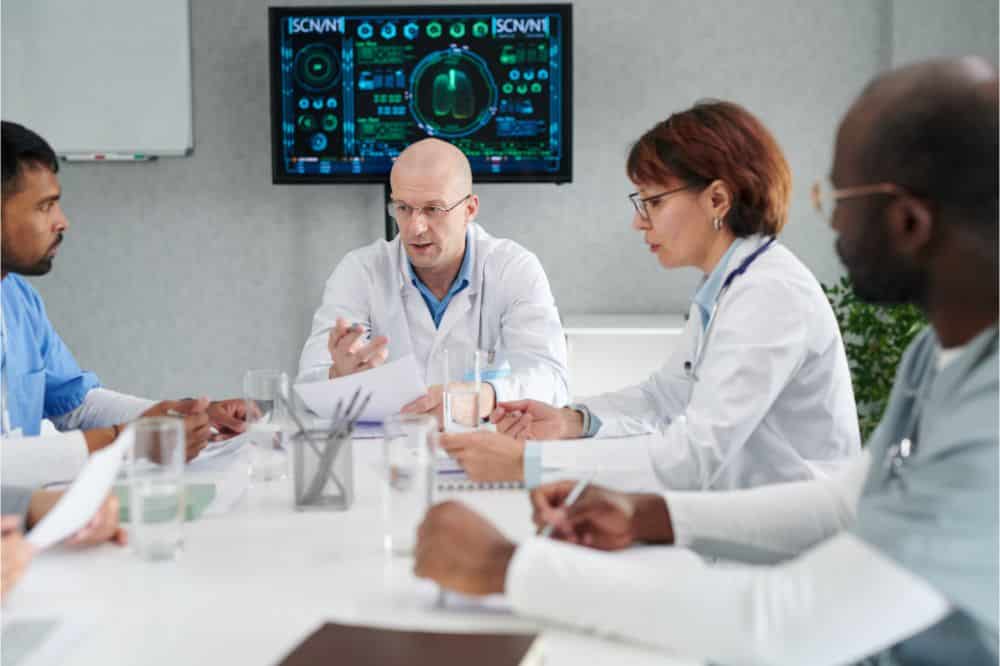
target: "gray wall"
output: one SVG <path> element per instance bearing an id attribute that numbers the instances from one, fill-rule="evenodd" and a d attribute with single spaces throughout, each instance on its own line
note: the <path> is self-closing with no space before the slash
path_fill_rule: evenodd
<path id="1" fill-rule="evenodd" d="M 108 386 L 153 397 L 195 394 L 236 395 L 245 368 L 277 365 L 293 371 L 326 277 L 346 251 L 381 237 L 381 189 L 377 186 L 272 186 L 270 181 L 266 1 L 192 0 L 195 150 L 192 157 L 147 164 L 70 164 L 61 172 L 65 207 L 73 225 L 52 274 L 35 281 L 47 302 L 50 316 L 83 365 L 97 371 Z M 537 252 L 547 270 L 562 312 L 666 313 L 684 309 L 697 277 L 693 271 L 662 272 L 631 229 L 623 160 L 629 142 L 666 115 L 706 96 L 737 100 L 762 117 L 784 146 L 795 176 L 794 198 L 784 240 L 823 280 L 835 279 L 840 270 L 832 248 L 832 235 L 808 208 L 808 184 L 827 171 L 836 121 L 866 80 L 895 60 L 894 44 L 904 59 L 967 50 L 996 54 L 996 2 L 771 0 L 749 3 L 726 0 L 578 0 L 575 4 L 575 181 L 565 186 L 494 185 L 477 188 L 483 203 L 481 222 L 494 234 L 515 239 Z"/>

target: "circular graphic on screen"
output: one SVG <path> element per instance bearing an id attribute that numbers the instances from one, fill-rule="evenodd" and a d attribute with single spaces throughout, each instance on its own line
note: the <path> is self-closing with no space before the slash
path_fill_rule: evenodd
<path id="1" fill-rule="evenodd" d="M 334 50 L 326 44 L 310 44 L 296 54 L 294 62 L 294 73 L 297 83 L 307 90 L 314 92 L 324 92 L 333 86 L 340 80 L 341 70 L 339 59 Z"/>
<path id="2" fill-rule="evenodd" d="M 410 84 L 409 101 L 412 114 L 420 126 L 431 135 L 449 139 L 467 136 L 486 125 L 496 113 L 497 88 L 485 60 L 476 54 L 456 47 L 428 54 L 414 68 Z"/>

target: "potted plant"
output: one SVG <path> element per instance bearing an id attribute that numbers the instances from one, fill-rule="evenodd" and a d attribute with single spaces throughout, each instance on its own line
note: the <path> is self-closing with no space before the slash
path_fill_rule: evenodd
<path id="1" fill-rule="evenodd" d="M 923 313 L 913 305 L 884 306 L 872 305 L 858 299 L 847 277 L 843 277 L 833 286 L 822 285 L 837 318 L 845 345 L 857 407 L 862 443 L 866 442 L 882 417 L 902 354 L 914 337 L 927 323 Z"/>

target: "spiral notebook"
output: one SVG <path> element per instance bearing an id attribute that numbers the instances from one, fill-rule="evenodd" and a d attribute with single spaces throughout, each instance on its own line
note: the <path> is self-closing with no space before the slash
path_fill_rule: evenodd
<path id="1" fill-rule="evenodd" d="M 482 490 L 525 489 L 524 481 L 479 482 L 469 479 L 465 472 L 457 461 L 450 457 L 444 456 L 436 459 L 436 484 L 437 490 L 453 491 L 476 490 Z"/>

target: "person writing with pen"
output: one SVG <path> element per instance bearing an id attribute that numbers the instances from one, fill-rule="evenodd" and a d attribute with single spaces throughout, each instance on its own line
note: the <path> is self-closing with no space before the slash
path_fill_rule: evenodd
<path id="1" fill-rule="evenodd" d="M 485 481 L 524 480 L 530 488 L 538 483 L 542 464 L 540 444 L 530 441 L 652 433 L 641 443 L 622 441 L 621 446 L 648 446 L 648 458 L 662 486 L 675 489 L 720 490 L 829 476 L 859 452 L 860 436 L 845 349 L 833 311 L 816 278 L 777 238 L 786 223 L 792 176 L 779 146 L 765 126 L 747 110 L 730 102 L 706 101 L 669 117 L 638 138 L 627 157 L 626 172 L 638 190 L 629 197 L 633 208 L 632 224 L 662 268 L 694 267 L 705 275 L 694 296 L 684 331 L 666 365 L 638 385 L 559 408 L 535 399 L 501 403 L 491 418 L 499 431 L 442 436 L 442 444 L 463 466 L 472 479 Z"/>
<path id="2" fill-rule="evenodd" d="M 556 540 L 532 539 L 517 546 L 462 504 L 448 503 L 432 507 L 419 531 L 415 572 L 446 587 L 474 594 L 505 592 L 518 613 L 601 632 L 718 663 L 837 664 L 976 666 L 997 663 L 1000 524 L 1000 415 L 998 411 L 998 304 L 1000 300 L 998 80 L 996 67 L 980 58 L 918 63 L 886 73 L 869 85 L 848 111 L 837 133 L 830 189 L 814 188 L 816 207 L 832 217 L 837 249 L 859 298 L 876 303 L 914 303 L 924 310 L 931 325 L 910 344 L 899 366 L 886 411 L 861 456 L 835 477 L 723 492 L 624 493 L 590 485 L 570 507 L 571 481 L 542 486 L 532 493 L 535 524 L 552 525 Z M 756 562 L 777 561 L 773 566 L 708 566 L 695 552 Z M 642 561 L 612 553 L 637 543 L 670 544 L 689 548 L 657 547 Z"/>

